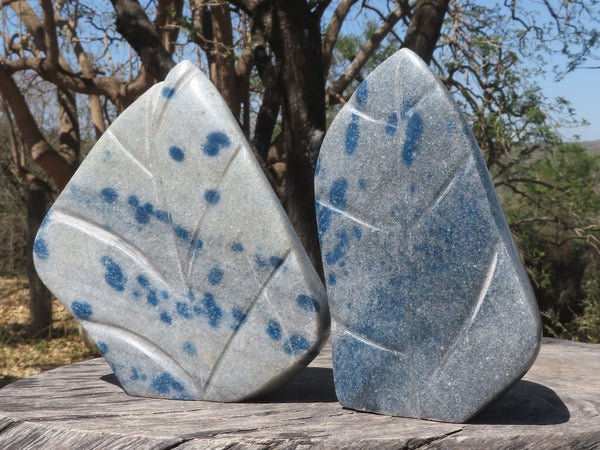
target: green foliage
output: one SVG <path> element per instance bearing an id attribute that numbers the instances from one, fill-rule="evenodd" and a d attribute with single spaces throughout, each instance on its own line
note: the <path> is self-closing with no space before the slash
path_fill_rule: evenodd
<path id="1" fill-rule="evenodd" d="M 534 287 L 542 315 L 545 333 L 552 336 L 600 343 L 600 157 L 591 155 L 579 144 L 560 144 L 553 148 L 538 150 L 503 174 L 504 178 L 498 185 L 504 208 Z"/>

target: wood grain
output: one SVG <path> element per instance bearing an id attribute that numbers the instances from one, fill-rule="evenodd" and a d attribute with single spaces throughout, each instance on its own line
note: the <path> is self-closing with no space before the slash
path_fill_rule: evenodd
<path id="1" fill-rule="evenodd" d="M 314 362 L 286 386 L 267 396 L 243 403 L 220 403 L 147 399 L 128 396 L 119 387 L 108 365 L 101 358 L 67 366 L 18 381 L 0 389 L 0 449 L 70 449 L 75 448 L 222 449 L 371 448 L 384 449 L 451 448 L 500 448 L 511 449 L 600 448 L 600 346 L 545 338 L 540 354 L 530 372 L 468 424 L 450 424 L 356 412 L 342 408 L 335 398 L 331 365 L 331 349 L 329 344 Z"/>

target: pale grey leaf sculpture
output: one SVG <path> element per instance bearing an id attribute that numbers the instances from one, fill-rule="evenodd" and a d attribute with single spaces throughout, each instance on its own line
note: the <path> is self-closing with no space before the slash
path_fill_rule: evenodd
<path id="1" fill-rule="evenodd" d="M 318 222 L 332 321 L 333 362 L 336 391 L 342 405 L 356 409 L 403 416 L 457 422 L 468 420 L 527 371 L 537 354 L 541 337 L 539 314 L 532 290 L 509 231 L 488 172 L 471 131 L 446 89 L 414 53 L 402 49 L 374 70 L 360 86 L 331 125 L 321 149 L 315 181 Z"/>
<path id="2" fill-rule="evenodd" d="M 127 392 L 138 396 L 235 401 L 275 388 L 314 358 L 328 333 L 329 316 L 323 286 L 237 124 L 217 90 L 200 71 L 189 62 L 182 62 L 130 107 L 112 125 L 100 139 L 50 211 L 35 240 L 35 264 L 43 281 L 92 336 Z"/>

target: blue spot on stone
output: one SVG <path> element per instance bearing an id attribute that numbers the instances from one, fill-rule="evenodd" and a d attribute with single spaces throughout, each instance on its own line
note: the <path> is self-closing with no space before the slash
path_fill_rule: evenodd
<path id="1" fill-rule="evenodd" d="M 270 338 L 274 340 L 280 340 L 282 336 L 282 332 L 280 324 L 276 321 L 274 320 L 270 320 L 266 329 L 266 331 Z"/>
<path id="2" fill-rule="evenodd" d="M 98 349 L 103 355 L 107 353 L 108 349 L 108 345 L 104 342 L 102 341 L 98 341 L 97 343 L 97 347 Z"/>
<path id="3" fill-rule="evenodd" d="M 188 308 L 188 304 L 180 302 L 176 302 L 176 310 L 179 315 L 187 319 L 191 319 L 193 317 Z"/>
<path id="4" fill-rule="evenodd" d="M 397 113 L 393 112 L 388 118 L 387 124 L 385 128 L 386 135 L 393 136 L 396 134 L 398 125 L 398 117 Z"/>
<path id="5" fill-rule="evenodd" d="M 222 280 L 223 276 L 223 271 L 217 268 L 212 268 L 214 269 L 211 269 L 208 275 L 208 279 L 211 284 L 215 285 L 219 284 Z"/>
<path id="6" fill-rule="evenodd" d="M 162 96 L 167 99 L 170 99 L 175 95 L 176 89 L 171 87 L 165 86 L 162 90 Z"/>
<path id="7" fill-rule="evenodd" d="M 220 194 L 217 190 L 209 189 L 210 190 L 206 190 L 204 195 L 205 201 L 211 205 L 215 205 L 219 203 L 221 195 Z"/>
<path id="8" fill-rule="evenodd" d="M 172 375 L 166 372 L 152 380 L 150 387 L 159 392 L 164 394 L 168 394 L 171 388 L 172 389 L 179 392 L 183 391 L 183 385 L 179 382 L 174 379 Z"/>
<path id="9" fill-rule="evenodd" d="M 347 208 L 346 192 L 348 187 L 348 181 L 344 178 L 339 178 L 333 182 L 331 189 L 329 193 L 329 198 L 331 205 L 339 209 L 344 210 Z"/>
<path id="10" fill-rule="evenodd" d="M 138 283 L 142 286 L 146 287 L 149 286 L 150 283 L 147 277 L 143 275 L 138 275 L 136 279 Z"/>
<path id="11" fill-rule="evenodd" d="M 106 269 L 105 280 L 114 290 L 120 292 L 124 290 L 127 282 L 127 278 L 123 274 L 121 267 L 113 260 L 107 256 L 103 256 L 101 260 L 102 263 Z"/>
<path id="12" fill-rule="evenodd" d="M 359 184 L 359 188 L 364 190 L 365 188 L 366 190 L 366 181 L 363 179 L 359 179 L 358 184 Z"/>
<path id="13" fill-rule="evenodd" d="M 112 188 L 109 187 L 102 189 L 100 193 L 103 200 L 108 203 L 113 203 L 117 200 L 118 196 L 117 191 Z"/>
<path id="14" fill-rule="evenodd" d="M 269 258 L 269 262 L 271 266 L 275 269 L 278 269 L 284 261 L 281 257 L 276 256 L 272 256 Z"/>
<path id="15" fill-rule="evenodd" d="M 347 234 L 345 230 L 339 230 L 336 234 L 338 242 L 332 251 L 327 253 L 325 256 L 326 263 L 330 265 L 334 264 L 340 260 L 345 256 L 346 246 L 349 240 Z"/>
<path id="16" fill-rule="evenodd" d="M 157 294 L 155 290 L 151 290 L 147 295 L 146 298 L 149 304 L 153 306 L 156 306 L 158 303 L 158 299 Z"/>
<path id="17" fill-rule="evenodd" d="M 331 272 L 328 277 L 328 284 L 332 286 L 335 285 L 336 285 L 337 280 L 336 278 L 336 274 L 333 272 Z"/>
<path id="18" fill-rule="evenodd" d="M 328 231 L 331 221 L 332 213 L 331 209 L 324 206 L 317 202 L 316 208 L 318 221 L 318 233 L 320 239 Z"/>
<path id="19" fill-rule="evenodd" d="M 169 295 L 167 291 L 162 290 L 160 293 L 162 298 L 166 300 L 169 298 Z"/>
<path id="20" fill-rule="evenodd" d="M 258 267 L 262 269 L 269 267 L 269 264 L 266 259 L 262 258 L 260 255 L 256 255 L 255 257 L 255 261 Z"/>
<path id="21" fill-rule="evenodd" d="M 197 354 L 197 350 L 195 346 L 195 345 L 188 341 L 186 341 L 183 345 L 183 347 L 182 348 L 184 352 L 191 356 L 195 356 Z"/>
<path id="22" fill-rule="evenodd" d="M 366 80 L 364 80 L 359 86 L 356 91 L 356 99 L 359 106 L 364 106 L 368 98 L 368 85 Z"/>
<path id="23" fill-rule="evenodd" d="M 194 312 L 198 315 L 206 315 L 209 321 L 209 325 L 213 327 L 213 328 L 217 327 L 222 316 L 222 312 L 220 308 L 217 304 L 215 300 L 213 295 L 209 293 L 205 293 L 202 302 L 202 306 L 198 305 L 194 306 Z"/>
<path id="24" fill-rule="evenodd" d="M 232 310 L 232 315 L 235 322 L 234 323 L 230 328 L 237 331 L 241 325 L 246 319 L 246 314 L 242 311 L 238 309 L 234 308 Z"/>
<path id="25" fill-rule="evenodd" d="M 454 122 L 450 119 L 448 119 L 446 123 L 446 130 L 447 134 L 452 134 L 454 130 Z"/>
<path id="26" fill-rule="evenodd" d="M 42 238 L 37 238 L 34 242 L 33 249 L 35 254 L 39 259 L 44 260 L 48 259 L 49 255 L 49 252 L 44 239 Z"/>
<path id="27" fill-rule="evenodd" d="M 134 381 L 136 381 L 140 379 L 140 377 L 136 368 L 132 366 L 131 369 L 131 374 L 130 379 Z"/>
<path id="28" fill-rule="evenodd" d="M 172 318 L 168 313 L 163 311 L 160 315 L 160 320 L 165 323 L 167 324 L 171 324 L 172 322 Z"/>
<path id="29" fill-rule="evenodd" d="M 416 105 L 416 101 L 414 100 L 409 100 L 402 103 L 400 110 L 400 114 L 402 119 L 406 119 L 411 115 L 413 114 L 413 109 L 414 109 Z"/>
<path id="30" fill-rule="evenodd" d="M 159 221 L 164 223 L 168 223 L 171 221 L 171 217 L 169 213 L 165 211 L 161 210 L 155 210 L 154 213 L 155 218 Z"/>
<path id="31" fill-rule="evenodd" d="M 358 226 L 353 226 L 353 230 L 354 236 L 355 236 L 357 240 L 361 240 L 362 236 L 362 232 Z"/>
<path id="32" fill-rule="evenodd" d="M 184 240 L 188 240 L 190 239 L 191 235 L 190 231 L 180 226 L 176 226 L 174 229 L 175 235 L 179 238 Z"/>
<path id="33" fill-rule="evenodd" d="M 228 136 L 224 133 L 219 131 L 215 131 L 208 134 L 207 138 L 207 142 L 204 144 L 202 149 L 205 155 L 213 157 L 217 156 L 220 150 L 225 148 L 232 144 Z"/>
<path id="34" fill-rule="evenodd" d="M 171 146 L 169 149 L 169 154 L 172 159 L 177 162 L 181 162 L 185 159 L 185 154 L 183 150 L 179 147 L 175 146 Z"/>
<path id="35" fill-rule="evenodd" d="M 139 205 L 139 199 L 134 195 L 130 195 L 127 200 L 128 204 L 134 207 Z"/>
<path id="36" fill-rule="evenodd" d="M 78 318 L 83 319 L 88 319 L 92 316 L 93 312 L 92 307 L 88 302 L 73 301 L 71 305 L 72 310 L 74 315 Z"/>
<path id="37" fill-rule="evenodd" d="M 311 312 L 320 312 L 320 304 L 312 297 L 308 295 L 304 294 L 297 295 L 296 302 L 303 310 Z"/>
<path id="38" fill-rule="evenodd" d="M 310 344 L 307 339 L 299 335 L 293 335 L 286 341 L 283 347 L 284 351 L 289 355 L 296 355 L 301 352 L 310 349 Z"/>
<path id="39" fill-rule="evenodd" d="M 154 212 L 153 204 L 149 203 L 145 203 L 143 206 L 138 204 L 135 208 L 135 218 L 138 223 L 143 224 L 147 224 Z"/>
<path id="40" fill-rule="evenodd" d="M 141 294 L 139 291 L 135 290 L 134 289 L 133 294 L 134 298 L 138 298 L 142 295 Z"/>
<path id="41" fill-rule="evenodd" d="M 407 124 L 406 137 L 401 153 L 404 164 L 409 167 L 413 165 L 416 151 L 417 151 L 419 140 L 420 140 L 424 130 L 424 124 L 422 118 L 418 113 L 414 113 L 409 119 Z"/>
<path id="42" fill-rule="evenodd" d="M 244 248 L 242 244 L 238 242 L 234 242 L 231 247 L 231 250 L 235 252 L 241 252 L 245 249 Z"/>
<path id="43" fill-rule="evenodd" d="M 203 247 L 203 241 L 198 238 L 191 241 L 192 246 L 197 249 L 202 249 Z"/>
<path id="44" fill-rule="evenodd" d="M 345 151 L 348 155 L 352 155 L 356 149 L 360 133 L 359 128 L 357 121 L 353 120 L 348 125 L 346 130 L 345 137 Z M 353 114 L 353 119 L 355 117 Z"/>

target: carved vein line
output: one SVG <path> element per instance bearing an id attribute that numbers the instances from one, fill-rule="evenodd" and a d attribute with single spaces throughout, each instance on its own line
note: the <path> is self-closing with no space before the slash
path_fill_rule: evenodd
<path id="1" fill-rule="evenodd" d="M 421 211 L 417 218 L 413 220 L 411 224 L 407 227 L 411 229 L 415 228 L 424 218 L 424 217 L 436 208 L 450 191 L 454 185 L 460 173 L 467 171 L 467 164 L 472 155 L 467 155 L 456 167 L 437 192 L 436 197 L 430 204 Z"/>
<path id="2" fill-rule="evenodd" d="M 349 219 L 350 220 L 375 231 L 382 231 L 381 229 L 366 222 L 338 208 L 337 208 L 330 204 L 317 200 L 316 203 L 323 207 L 331 210 Z"/>
<path id="3" fill-rule="evenodd" d="M 143 163 L 126 148 L 123 145 L 119 140 L 112 132 L 109 128 L 105 133 L 109 135 L 114 141 L 114 142 L 118 144 L 118 149 L 126 156 L 140 169 L 150 178 L 154 178 L 154 175 L 145 167 Z"/>
<path id="4" fill-rule="evenodd" d="M 459 342 L 463 341 L 469 330 L 474 323 L 488 292 L 496 270 L 501 245 L 498 241 L 494 247 L 494 252 L 490 261 L 488 270 L 479 293 L 478 299 L 471 312 L 469 318 L 465 322 L 462 329 L 458 332 L 454 340 L 449 346 L 442 359 L 424 385 L 425 389 L 429 385 L 431 380 L 434 380 L 438 373 L 444 370 L 454 353 Z"/>
<path id="5" fill-rule="evenodd" d="M 387 122 L 381 121 L 376 119 L 357 109 L 353 107 L 349 107 L 349 109 L 352 114 L 357 116 L 366 121 L 383 125 L 387 126 L 388 124 Z"/>
<path id="6" fill-rule="evenodd" d="M 114 246 L 131 259 L 143 270 L 151 274 L 167 286 L 169 285 L 160 272 L 144 254 L 140 249 L 128 243 L 121 237 L 86 219 L 77 216 L 69 212 L 58 209 L 54 209 L 52 215 L 52 220 L 62 223 L 75 229 L 109 246 Z"/>
<path id="7" fill-rule="evenodd" d="M 149 102 L 153 101 L 162 107 L 157 112 L 155 108 L 148 107 L 147 118 L 146 151 L 148 155 L 152 154 L 152 138 L 150 130 L 157 130 L 162 123 L 165 114 L 172 102 L 168 100 L 162 102 L 158 102 L 162 95 L 162 88 L 167 87 L 164 81 L 157 90 L 154 96 L 150 98 Z M 172 241 L 177 257 L 177 262 L 181 286 L 185 285 L 186 278 L 182 259 L 174 229 L 174 225 L 171 220 L 169 224 L 171 229 Z M 195 72 L 191 67 L 176 80 L 173 87 L 178 91 L 182 91 L 184 86 L 194 78 Z M 155 194 L 163 210 L 168 211 L 163 190 L 163 184 L 157 179 L 154 184 Z M 176 93 L 181 96 L 181 92 Z"/>
<path id="8" fill-rule="evenodd" d="M 186 261 L 190 261 L 187 273 L 188 280 L 191 275 L 197 258 L 194 253 L 195 249 L 195 243 L 197 240 L 201 230 L 204 221 L 211 208 L 211 205 L 206 204 L 204 209 L 201 214 L 196 225 L 192 236 L 192 240 L 188 248 Z M 225 178 L 233 164 L 234 160 L 241 154 L 242 145 L 238 145 L 233 151 L 234 152 L 228 161 L 218 181 L 215 189 L 219 190 L 224 182 Z"/>
<path id="9" fill-rule="evenodd" d="M 122 327 L 118 325 L 101 323 L 96 321 L 82 320 L 82 324 L 84 328 L 92 333 L 96 332 L 99 334 L 106 334 L 116 339 L 120 339 L 138 350 L 147 356 L 152 360 L 157 361 L 161 361 L 163 365 L 168 367 L 171 365 L 177 369 L 188 379 L 185 381 L 197 390 L 199 389 L 194 379 L 183 367 L 164 350 L 146 337 Z"/>
<path id="10" fill-rule="evenodd" d="M 377 349 L 383 351 L 395 354 L 395 355 L 404 357 L 406 354 L 402 352 L 395 350 L 387 348 L 364 336 L 358 334 L 354 331 L 352 331 L 338 319 L 336 319 L 335 324 L 336 328 L 340 328 L 342 332 L 365 344 L 369 346 Z M 333 316 L 332 321 L 333 323 Z"/>
<path id="11" fill-rule="evenodd" d="M 467 330 L 472 326 L 482 306 L 484 300 L 488 292 L 495 273 L 499 255 L 499 249 L 500 245 L 498 242 L 495 247 L 493 256 L 487 273 L 483 284 L 476 304 L 468 321 L 465 325 L 464 329 Z"/>
<path id="12" fill-rule="evenodd" d="M 264 292 L 266 297 L 267 287 L 271 281 L 286 263 L 292 249 L 287 249 L 282 258 L 283 262 L 278 267 L 273 269 L 265 280 L 260 288 L 244 312 L 246 318 L 248 316 Z M 230 335 L 217 360 L 213 366 L 204 387 L 204 392 L 206 393 L 213 379 L 213 378 L 219 367 L 223 358 L 231 344 L 234 338 L 242 327 L 245 325 L 243 321 Z"/>
<path id="13" fill-rule="evenodd" d="M 152 130 L 153 128 L 156 129 L 160 126 L 167 109 L 171 102 L 167 100 L 167 101 L 162 102 L 162 108 L 158 111 L 154 111 L 154 112 L 150 118 L 148 131 Z M 194 68 L 189 68 L 187 72 L 185 72 L 178 78 L 173 86 L 177 91 L 182 90 L 185 85 L 194 78 L 195 72 Z M 162 95 L 162 88 L 166 87 L 170 87 L 164 83 L 160 84 L 161 89 L 156 91 L 157 92 L 156 97 L 160 98 Z M 153 115 L 155 119 L 153 125 L 152 121 L 152 117 Z"/>

